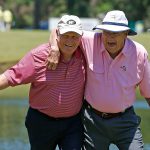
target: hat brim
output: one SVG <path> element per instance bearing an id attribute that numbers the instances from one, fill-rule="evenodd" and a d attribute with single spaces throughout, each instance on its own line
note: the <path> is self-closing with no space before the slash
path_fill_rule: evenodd
<path id="1" fill-rule="evenodd" d="M 70 27 L 63 29 L 59 29 L 60 34 L 63 34 L 69 32 L 74 32 L 79 34 L 80 35 L 84 34 L 83 33 L 83 31 L 75 28 L 68 28 Z"/>
<path id="2" fill-rule="evenodd" d="M 136 32 L 130 28 L 125 26 L 110 25 L 105 25 L 107 24 L 103 25 L 98 25 L 92 29 L 94 30 L 98 29 L 99 30 L 104 30 L 114 32 L 121 32 L 129 30 L 128 36 L 129 35 L 135 35 L 138 33 Z"/>

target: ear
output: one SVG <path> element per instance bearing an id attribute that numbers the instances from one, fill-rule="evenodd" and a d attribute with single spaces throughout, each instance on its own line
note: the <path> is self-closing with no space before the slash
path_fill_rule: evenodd
<path id="1" fill-rule="evenodd" d="M 126 32 L 126 36 L 128 36 L 128 33 L 131 31 L 127 30 Z"/>
<path id="2" fill-rule="evenodd" d="M 56 29 L 56 35 L 59 36 L 59 34 L 60 34 L 58 29 Z"/>

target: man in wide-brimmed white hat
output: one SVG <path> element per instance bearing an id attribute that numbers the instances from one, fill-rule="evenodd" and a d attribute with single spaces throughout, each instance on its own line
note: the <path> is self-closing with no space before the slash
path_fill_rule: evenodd
<path id="1" fill-rule="evenodd" d="M 129 35 L 136 35 L 137 33 L 131 29 L 128 25 L 128 21 L 123 11 L 115 10 L 107 13 L 101 25 L 98 25 L 93 29 L 102 30 L 102 33 L 84 32 L 82 39 L 82 46 L 87 62 L 87 81 L 85 91 L 85 104 L 83 110 L 83 121 L 85 137 L 84 149 L 89 150 L 108 150 L 111 143 L 113 143 L 121 150 L 143 150 L 143 141 L 141 131 L 139 126 L 142 119 L 134 112 L 133 104 L 136 99 L 136 87 L 139 86 L 141 94 L 147 101 L 150 106 L 150 68 L 148 60 L 148 54 L 145 48 L 140 44 L 132 40 L 127 37 Z"/>
<path id="2" fill-rule="evenodd" d="M 86 150 L 108 150 L 111 143 L 115 144 L 120 150 L 143 150 L 143 141 L 141 131 L 139 126 L 141 121 L 141 118 L 135 114 L 134 110 L 133 105 L 136 99 L 136 87 L 139 86 L 140 91 L 142 95 L 148 102 L 150 105 L 150 68 L 148 60 L 148 54 L 144 47 L 140 44 L 128 38 L 127 35 L 132 36 L 138 34 L 128 26 L 128 21 L 123 11 L 115 10 L 107 13 L 101 25 L 97 25 L 94 29 L 98 30 L 102 30 L 102 33 L 97 33 L 92 36 L 89 32 L 86 37 L 86 33 L 83 34 L 82 46 L 85 50 L 85 54 L 87 59 L 88 66 L 87 73 L 87 83 L 85 93 L 85 108 L 83 112 L 83 122 L 85 129 L 85 141 L 84 146 Z"/>

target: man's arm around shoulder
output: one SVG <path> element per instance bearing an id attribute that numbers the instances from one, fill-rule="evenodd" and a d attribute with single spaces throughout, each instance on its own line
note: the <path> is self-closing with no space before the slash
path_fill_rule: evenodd
<path id="1" fill-rule="evenodd" d="M 55 70 L 57 67 L 59 60 L 60 56 L 60 52 L 58 47 L 57 38 L 57 29 L 53 29 L 51 32 L 49 40 L 50 46 L 50 50 L 51 48 L 50 53 L 46 61 L 48 69 Z"/>

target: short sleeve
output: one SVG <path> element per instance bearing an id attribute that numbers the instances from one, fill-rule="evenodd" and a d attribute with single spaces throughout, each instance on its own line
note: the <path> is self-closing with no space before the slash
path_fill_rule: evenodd
<path id="1" fill-rule="evenodd" d="M 25 84 L 33 82 L 34 78 L 35 70 L 34 60 L 31 52 L 28 53 L 15 65 L 9 69 L 4 72 L 5 75 L 8 80 L 8 81 L 10 85 L 10 86 L 14 86 L 22 84 Z"/>
<path id="2" fill-rule="evenodd" d="M 140 91 L 142 96 L 147 97 L 145 98 L 150 98 L 150 62 L 148 61 L 148 57 L 145 53 L 144 67 L 143 71 L 144 71 L 142 80 L 141 81 L 139 85 Z"/>

